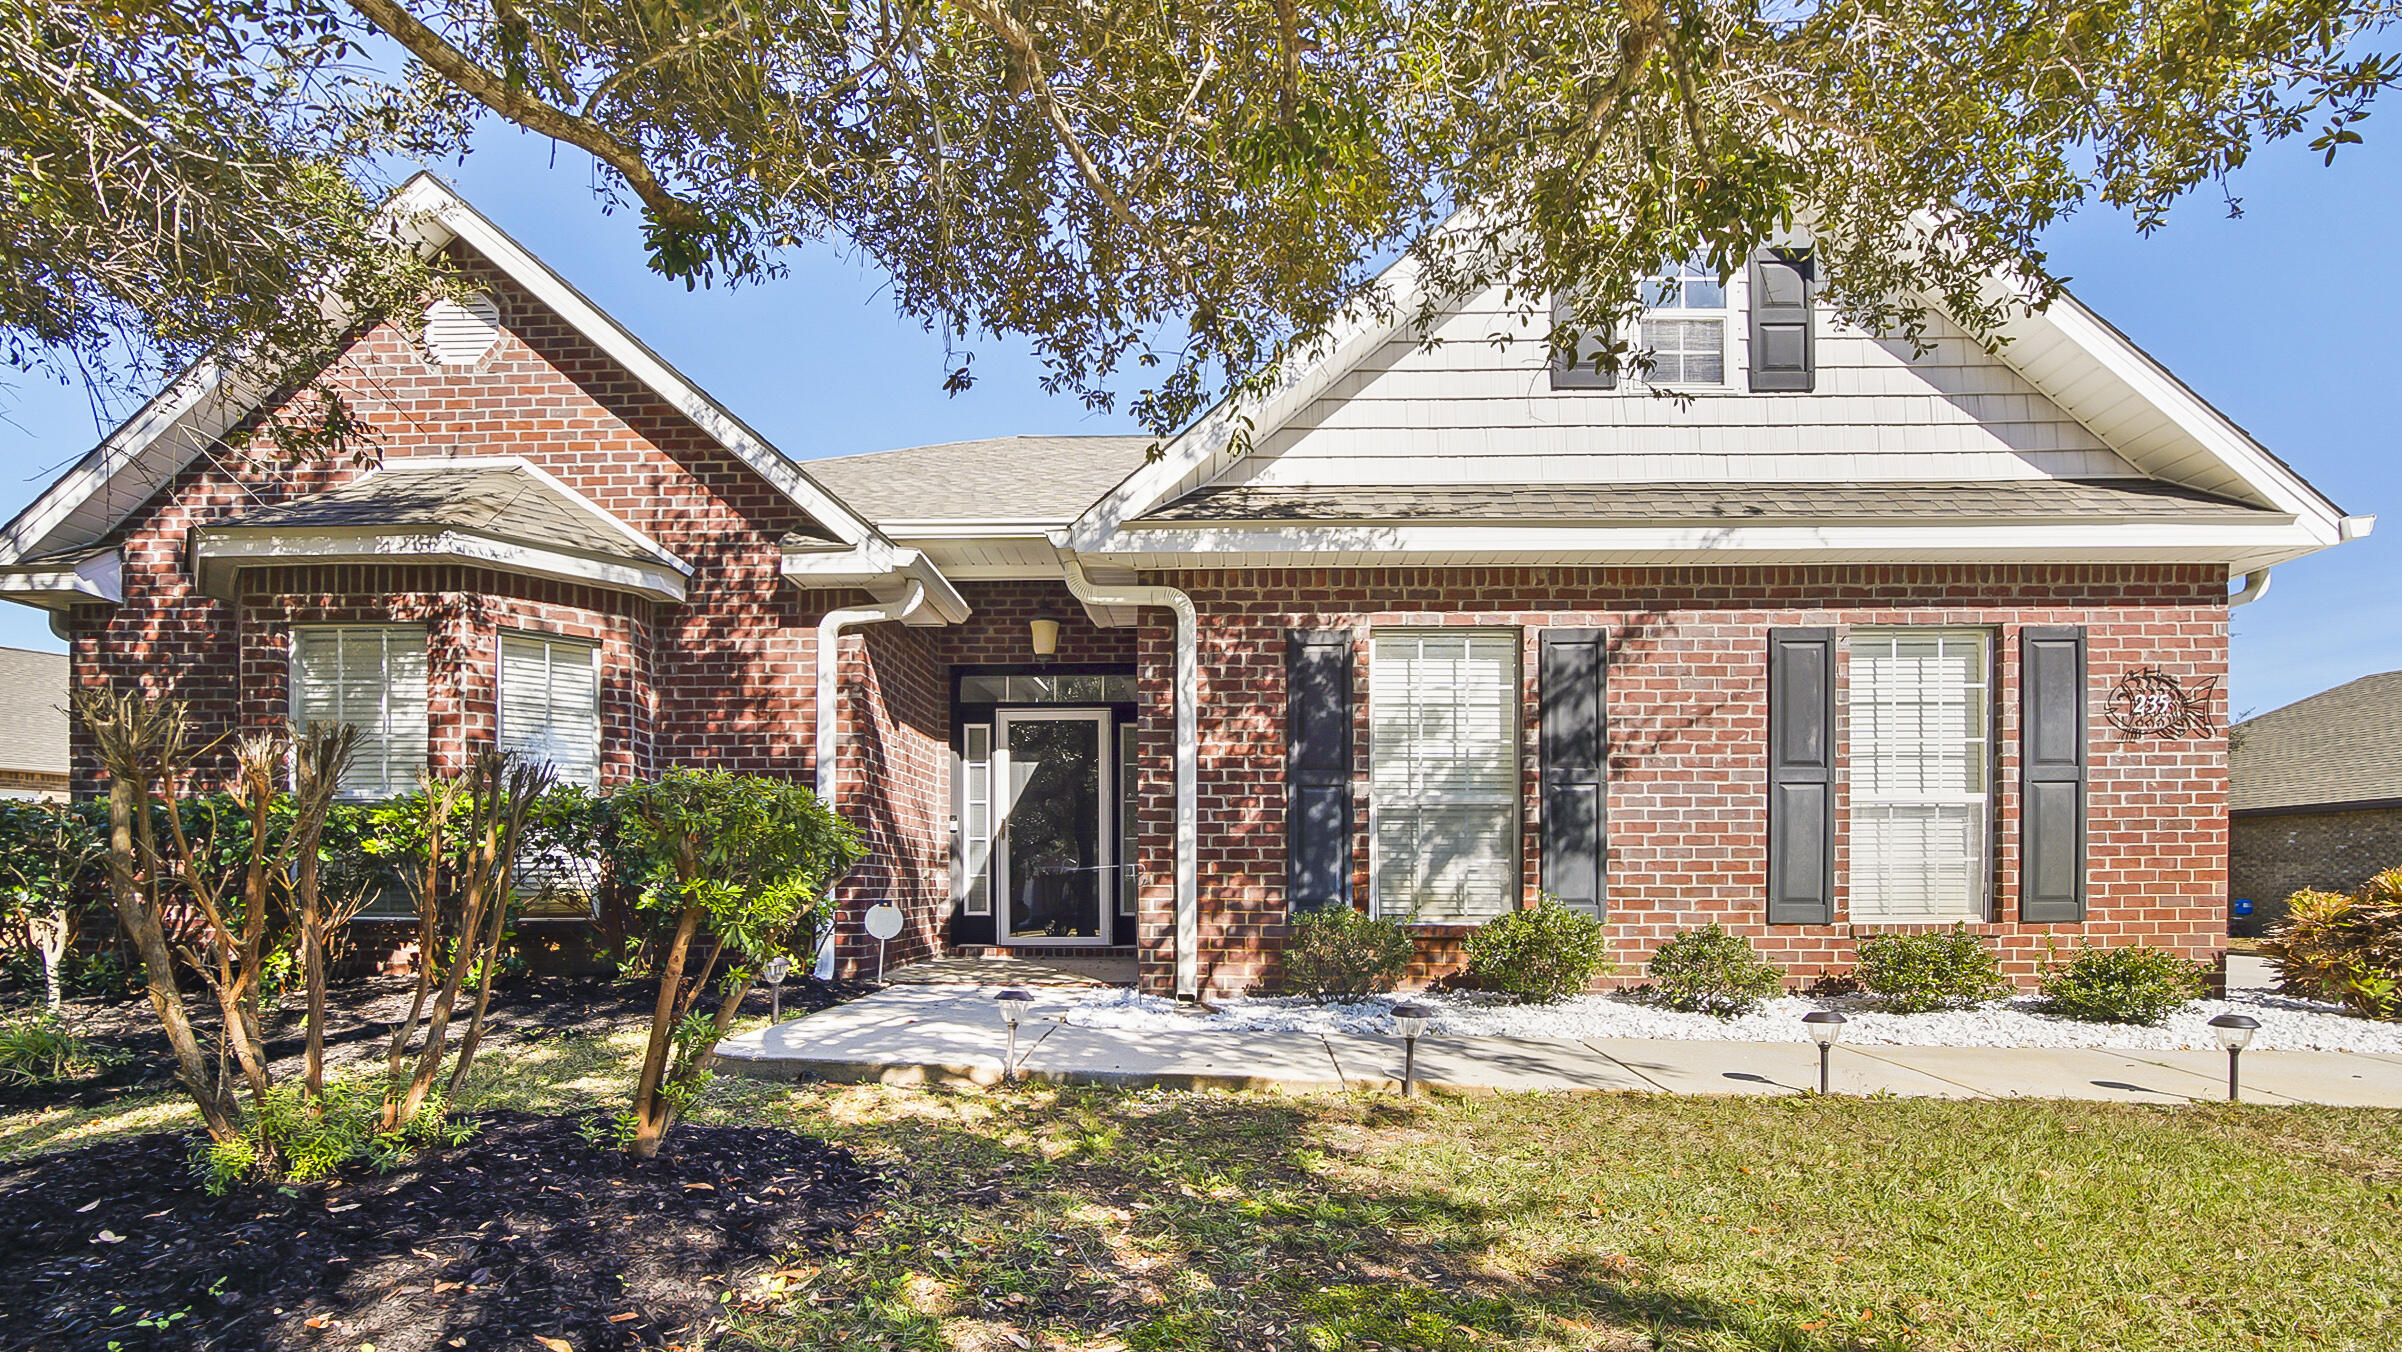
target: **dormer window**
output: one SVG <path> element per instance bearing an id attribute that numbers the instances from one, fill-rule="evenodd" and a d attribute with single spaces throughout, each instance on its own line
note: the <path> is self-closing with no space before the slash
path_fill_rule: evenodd
<path id="1" fill-rule="evenodd" d="M 1653 361 L 1648 380 L 1654 385 L 1721 384 L 1725 378 L 1726 291 L 1718 276 L 1704 267 L 1690 262 L 1648 280 L 1645 285 L 1645 310 L 1640 322 L 1637 347 L 1649 350 Z"/>

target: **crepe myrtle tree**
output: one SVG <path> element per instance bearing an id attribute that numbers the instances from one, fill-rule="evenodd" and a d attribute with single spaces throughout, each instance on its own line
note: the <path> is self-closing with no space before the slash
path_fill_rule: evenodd
<path id="1" fill-rule="evenodd" d="M 44 1006 L 55 1014 L 63 1005 L 63 964 L 79 933 L 85 886 L 101 871 L 106 845 L 85 806 L 58 802 L 0 802 L 0 919 L 41 963 Z"/>
<path id="2" fill-rule="evenodd" d="M 801 953 L 817 934 L 830 885 L 865 855 L 855 831 L 807 789 L 784 780 L 712 769 L 677 769 L 617 794 L 621 828 L 652 869 L 641 905 L 674 913 L 676 927 L 661 961 L 660 985 L 631 1115 L 622 1132 L 633 1155 L 646 1158 L 656 1155 L 667 1132 L 710 1081 L 710 1059 L 764 962 Z M 712 1013 L 695 1008 L 714 975 L 722 982 L 720 1003 Z M 712 940 L 695 962 L 695 948 L 705 929 Z"/>
<path id="3" fill-rule="evenodd" d="M 191 356 L 248 361 L 268 383 L 429 282 L 427 261 L 364 221 L 394 166 L 466 153 L 477 125 L 503 121 L 590 155 L 601 210 L 637 210 L 651 268 L 691 285 L 769 280 L 813 240 L 857 251 L 888 276 L 897 308 L 953 344 L 948 384 L 972 382 L 971 341 L 1032 346 L 1047 388 L 1130 410 L 1163 436 L 1224 395 L 1268 388 L 1281 359 L 1319 344 L 1349 316 L 1388 317 L 1498 285 L 1556 352 L 1641 364 L 1619 341 L 1649 272 L 1692 258 L 1725 272 L 1797 230 L 1814 238 L 1820 294 L 1856 322 L 1907 338 L 1938 308 L 1979 334 L 2058 293 L 2038 246 L 2062 216 L 2101 203 L 2148 229 L 2272 142 L 2299 140 L 2332 159 L 2398 74 L 2388 42 L 2396 0 L 2288 0 L 2138 4 L 2117 0 L 870 0 L 835 5 L 762 0 L 254 0 L 204 6 L 149 0 L 0 0 L 0 104 L 0 227 L 13 284 L 0 288 L 0 356 L 69 380 L 130 373 L 132 386 Z M 342 433 L 348 420 L 338 376 L 293 404 L 292 431 Z M 1424 284 L 1406 293 L 1377 279 L 1403 257 Z"/>

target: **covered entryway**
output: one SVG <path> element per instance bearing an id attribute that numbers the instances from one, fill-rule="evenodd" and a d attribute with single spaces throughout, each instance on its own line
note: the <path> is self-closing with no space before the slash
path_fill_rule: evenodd
<path id="1" fill-rule="evenodd" d="M 1017 950 L 1096 949 L 1130 946 L 1135 936 L 1134 802 L 1135 690 L 1131 671 L 1049 671 L 963 672 L 954 680 L 958 719 L 953 793 L 957 806 L 954 947 L 990 945 Z"/>

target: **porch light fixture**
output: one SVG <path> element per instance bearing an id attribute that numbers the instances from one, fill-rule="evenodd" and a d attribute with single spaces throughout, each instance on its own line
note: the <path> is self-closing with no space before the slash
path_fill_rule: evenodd
<path id="1" fill-rule="evenodd" d="M 1824 1096 L 1830 1092 L 1830 1062 L 1831 1048 L 1841 1035 L 1842 1026 L 1849 1021 L 1839 1011 L 1815 1010 L 1803 1016 L 1805 1028 L 1817 1045 L 1819 1054 L 1819 1093 Z"/>
<path id="2" fill-rule="evenodd" d="M 1030 637 L 1033 654 L 1038 657 L 1051 658 L 1056 652 L 1061 621 L 1046 608 L 1036 613 L 1029 621 Z"/>
<path id="3" fill-rule="evenodd" d="M 2228 1102 L 2239 1102 L 2239 1062 L 2241 1052 L 2247 1047 L 2260 1025 L 2254 1017 L 2238 1013 L 2230 1013 L 2217 1016 L 2208 1021 L 2220 1046 L 2228 1052 Z"/>
<path id="4" fill-rule="evenodd" d="M 1007 1052 L 1004 1065 L 1004 1083 L 1014 1084 L 1018 1081 L 1016 1048 L 1018 1026 L 1034 998 L 1030 992 L 1021 988 L 1008 988 L 997 993 L 995 999 L 1007 1032 Z"/>
<path id="5" fill-rule="evenodd" d="M 1405 1063 L 1402 1093 L 1405 1097 L 1414 1094 L 1414 1065 L 1415 1043 L 1424 1032 L 1435 1011 L 1427 1005 L 1410 1002 L 1394 1006 L 1391 1013 L 1396 1032 L 1405 1040 Z"/>

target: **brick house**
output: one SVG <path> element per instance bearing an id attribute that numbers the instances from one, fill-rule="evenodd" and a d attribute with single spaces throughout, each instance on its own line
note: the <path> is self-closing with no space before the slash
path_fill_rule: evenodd
<path id="1" fill-rule="evenodd" d="M 1846 963 L 1861 933 L 1962 922 L 1990 936 L 2023 979 L 2051 944 L 2150 942 L 2208 959 L 2222 948 L 2226 863 L 2224 711 L 2166 736 L 2122 734 L 2107 716 L 2117 681 L 2142 667 L 2206 691 L 2226 671 L 2228 607 L 2259 595 L 2269 568 L 2367 530 L 2072 300 L 2015 323 L 2000 356 L 1938 324 L 1925 352 L 1848 328 L 1813 301 L 1807 251 L 1765 251 L 1730 279 L 1691 270 L 1662 279 L 1635 343 L 1656 356 L 1643 378 L 1547 360 L 1548 318 L 1473 296 L 1434 322 L 1353 323 L 1253 404 L 1216 410 L 1174 438 L 1026 437 L 806 459 L 767 444 L 437 181 L 417 178 L 399 203 L 479 292 L 361 332 L 332 374 L 381 436 L 381 468 L 278 464 L 257 431 L 274 398 L 194 370 L 69 471 L 0 535 L 0 595 L 53 609 L 80 684 L 133 683 L 188 698 L 209 728 L 339 717 L 370 733 L 354 792 L 392 793 L 486 740 L 553 759 L 566 778 L 605 787 L 686 763 L 808 778 L 862 828 L 873 855 L 843 886 L 837 959 L 852 968 L 871 952 L 859 913 L 889 899 L 909 918 L 891 957 L 960 950 L 1126 953 L 1149 990 L 1203 996 L 1269 984 L 1290 915 L 1350 904 L 1410 922 L 1432 975 L 1474 925 L 1546 893 L 1604 915 L 1630 969 L 1675 930 L 1715 920 L 1750 936 L 1799 980 Z M 1418 311 L 1404 264 L 1396 314 Z"/>
<path id="2" fill-rule="evenodd" d="M 2236 933 L 2257 933 L 2283 915 L 2285 899 L 2303 888 L 2349 892 L 2380 871 L 2402 866 L 2402 670 L 2368 676 L 2241 722 L 2230 729 L 2230 902 L 2251 902 L 2250 914 L 2234 917 Z"/>

